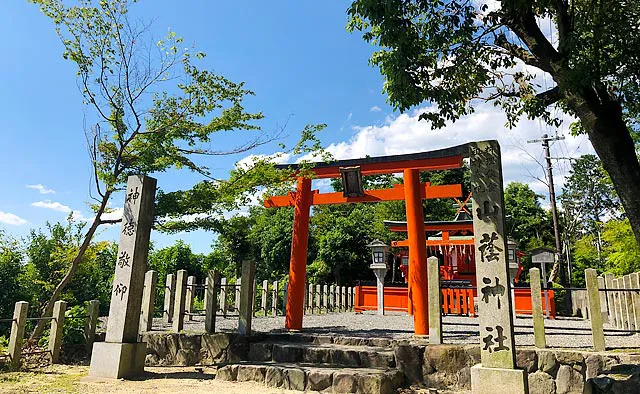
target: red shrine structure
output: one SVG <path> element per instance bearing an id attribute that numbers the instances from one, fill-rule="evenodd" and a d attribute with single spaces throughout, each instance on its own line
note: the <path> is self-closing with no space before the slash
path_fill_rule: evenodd
<path id="1" fill-rule="evenodd" d="M 462 186 L 458 184 L 433 186 L 429 183 L 420 183 L 420 171 L 448 170 L 462 167 L 464 158 L 468 156 L 468 144 L 420 153 L 314 163 L 311 171 L 296 164 L 276 165 L 278 169 L 292 170 L 297 180 L 296 191 L 286 195 L 267 198 L 263 205 L 268 208 L 294 206 L 294 216 L 285 327 L 290 330 L 301 330 L 303 319 L 310 209 L 314 205 L 405 200 L 407 223 L 388 224 L 391 230 L 407 232 L 407 240 L 397 242 L 392 246 L 409 248 L 406 273 L 407 287 L 400 291 L 408 312 L 414 316 L 414 335 L 428 335 L 428 293 L 426 265 L 429 247 L 456 246 L 457 252 L 448 256 L 455 256 L 460 267 L 473 261 L 473 238 L 456 240 L 451 237 L 450 231 L 472 231 L 472 221 L 448 222 L 436 224 L 424 221 L 422 200 L 438 198 L 462 198 Z M 394 174 L 403 173 L 404 182 L 388 189 L 376 190 L 363 190 L 362 177 L 366 175 Z M 302 175 L 310 171 L 315 179 L 341 178 L 344 192 L 321 193 L 317 190 L 311 190 L 311 178 Z M 427 240 L 426 231 L 442 231 L 440 240 Z M 360 287 L 356 292 L 356 300 L 365 294 L 364 288 Z M 388 295 L 394 289 L 390 287 L 385 287 L 385 306 Z M 475 279 L 475 271 L 469 275 Z M 463 274 L 458 268 L 457 275 Z"/>

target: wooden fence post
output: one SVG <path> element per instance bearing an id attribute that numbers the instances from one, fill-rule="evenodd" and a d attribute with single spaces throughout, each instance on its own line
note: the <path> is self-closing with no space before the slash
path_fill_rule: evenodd
<path id="1" fill-rule="evenodd" d="M 177 273 L 175 299 L 174 305 L 173 326 L 173 330 L 178 333 L 184 328 L 185 307 L 187 287 L 187 270 L 179 270 Z"/>
<path id="2" fill-rule="evenodd" d="M 222 277 L 220 283 L 220 309 L 222 314 L 224 318 L 226 318 L 227 310 L 227 279 L 226 277 Z"/>
<path id="3" fill-rule="evenodd" d="M 330 285 L 329 289 L 328 298 L 328 308 L 332 311 L 334 311 L 335 305 L 335 285 Z"/>
<path id="4" fill-rule="evenodd" d="M 268 294 L 268 280 L 263 280 L 262 285 L 261 296 L 262 294 L 261 305 L 261 309 L 265 317 L 267 316 L 267 312 Z"/>
<path id="5" fill-rule="evenodd" d="M 24 338 L 24 332 L 29 305 L 28 302 L 20 301 L 15 304 L 8 351 L 11 362 L 11 366 L 14 370 L 19 368 L 23 340 Z"/>
<path id="6" fill-rule="evenodd" d="M 253 289 L 252 308 L 252 313 L 255 318 L 256 315 L 256 306 L 257 290 L 257 283 L 255 279 L 253 281 Z"/>
<path id="7" fill-rule="evenodd" d="M 321 284 L 320 286 L 319 284 L 315 286 L 315 308 L 317 313 L 320 314 L 321 314 L 322 311 L 321 306 Z"/>
<path id="8" fill-rule="evenodd" d="M 65 313 L 67 305 L 67 301 L 55 301 L 52 316 L 49 338 L 48 349 L 50 353 L 50 359 L 52 364 L 58 363 L 60 351 L 62 343 L 63 330 L 65 318 Z"/>
<path id="9" fill-rule="evenodd" d="M 242 278 L 237 278 L 236 280 L 235 293 L 234 303 L 236 312 L 237 311 L 239 311 L 240 307 L 240 301 L 241 297 L 240 296 L 241 294 Z"/>
<path id="10" fill-rule="evenodd" d="M 278 289 L 278 281 L 276 280 L 277 281 L 273 281 L 272 290 L 272 300 L 271 315 L 274 317 L 278 316 L 277 315 L 277 309 Z"/>
<path id="11" fill-rule="evenodd" d="M 193 320 L 192 312 L 193 314 L 194 307 L 193 309 L 195 294 L 196 279 L 195 276 L 189 276 L 187 280 L 186 298 L 185 303 L 185 308 L 188 318 L 188 322 Z"/>
<path id="12" fill-rule="evenodd" d="M 172 323 L 174 311 L 175 295 L 175 291 L 176 279 L 174 274 L 170 273 L 166 277 L 164 299 L 164 303 L 163 320 L 165 324 Z"/>
<path id="13" fill-rule="evenodd" d="M 606 291 L 599 291 L 599 294 L 601 311 L 600 311 L 602 316 L 603 322 L 608 320 L 607 302 L 607 298 Z M 603 276 L 598 276 L 597 279 L 598 289 L 601 290 L 605 290 L 606 288 L 605 284 L 605 280 Z"/>
<path id="14" fill-rule="evenodd" d="M 633 293 L 627 290 L 634 288 L 631 285 L 631 279 L 630 275 L 624 275 L 623 279 L 625 291 L 626 290 L 624 294 L 628 317 L 628 330 L 637 330 L 637 325 L 635 317 L 633 298 L 632 299 Z"/>
<path id="15" fill-rule="evenodd" d="M 99 300 L 92 300 L 88 302 L 87 309 L 87 319 L 85 320 L 84 333 L 85 343 L 87 356 L 91 356 L 93 345 L 95 339 L 95 335 L 99 313 Z"/>
<path id="16" fill-rule="evenodd" d="M 157 272 L 153 270 L 148 270 L 145 275 L 142 304 L 142 315 L 140 321 L 140 331 L 142 332 L 151 331 L 153 322 L 153 318 L 156 294 L 157 279 L 158 277 Z"/>
<path id="17" fill-rule="evenodd" d="M 597 278 L 597 273 L 595 269 L 585 269 L 585 279 L 587 290 L 587 295 L 589 306 L 591 313 L 589 314 L 591 323 L 592 331 L 593 344 L 596 351 L 605 351 L 605 341 L 603 328 L 602 315 L 600 312 L 600 299 Z"/>
<path id="18" fill-rule="evenodd" d="M 209 270 L 207 273 L 207 286 L 205 289 L 206 298 L 205 309 L 205 331 L 210 334 L 215 332 L 215 322 L 217 311 L 217 304 L 216 287 L 219 281 L 219 277 L 220 275 L 218 270 Z"/>
<path id="19" fill-rule="evenodd" d="M 544 321 L 542 307 L 542 303 L 540 270 L 537 268 L 531 268 L 529 271 L 530 285 L 532 305 L 532 310 L 534 334 L 534 343 L 537 348 L 546 348 L 546 339 Z"/>
<path id="20" fill-rule="evenodd" d="M 636 321 L 637 327 L 636 325 L 636 330 L 640 329 L 640 291 L 635 291 L 631 293 L 633 302 L 634 309 L 634 313 Z M 631 283 L 631 287 L 636 289 L 640 289 L 640 277 L 639 273 L 630 273 Z"/>
<path id="21" fill-rule="evenodd" d="M 606 294 L 607 303 L 608 319 L 609 323 L 615 326 L 617 325 L 616 318 L 614 303 L 614 293 L 611 291 L 607 291 Z M 611 273 L 605 273 L 604 277 L 605 279 L 605 287 L 609 290 L 613 288 L 613 283 L 614 275 Z"/>

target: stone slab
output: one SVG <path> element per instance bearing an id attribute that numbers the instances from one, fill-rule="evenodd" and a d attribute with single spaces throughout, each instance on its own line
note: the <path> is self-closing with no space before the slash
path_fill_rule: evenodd
<path id="1" fill-rule="evenodd" d="M 140 375 L 144 373 L 144 368 L 146 352 L 146 342 L 132 343 L 123 343 L 95 342 L 93 348 L 89 373 L 89 377 L 111 378 L 116 379 Z"/>
<path id="2" fill-rule="evenodd" d="M 471 368 L 471 378 L 472 394 L 494 394 L 498 393 L 521 394 L 529 394 L 527 374 L 524 370 L 512 369 L 490 368 L 485 368 L 480 365 L 476 365 Z"/>

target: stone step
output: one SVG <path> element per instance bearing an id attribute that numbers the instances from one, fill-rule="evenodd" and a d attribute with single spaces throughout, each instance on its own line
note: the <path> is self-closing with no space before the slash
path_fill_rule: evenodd
<path id="1" fill-rule="evenodd" d="M 403 376 L 398 370 L 392 369 L 362 368 L 341 368 L 336 366 L 301 363 L 253 362 L 240 362 L 219 367 L 216 374 L 216 379 L 230 381 L 254 381 L 270 387 L 309 392 L 320 392 L 376 394 L 390 394 L 403 383 Z"/>
<path id="2" fill-rule="evenodd" d="M 329 333 L 325 334 L 288 333 L 270 333 L 266 335 L 267 341 L 282 342 L 297 342 L 320 344 L 335 344 L 353 346 L 363 346 L 384 347 L 391 348 L 396 344 L 397 340 L 390 338 L 379 337 L 375 338 L 351 336 L 347 336 Z"/>
<path id="3" fill-rule="evenodd" d="M 268 341 L 249 344 L 249 361 L 270 361 L 290 363 L 295 363 L 299 362 L 328 364 L 345 367 L 394 368 L 396 366 L 394 353 L 392 349 L 384 347 L 342 345 L 333 343 L 329 344 L 318 344 L 306 342 L 292 343 L 274 342 Z"/>

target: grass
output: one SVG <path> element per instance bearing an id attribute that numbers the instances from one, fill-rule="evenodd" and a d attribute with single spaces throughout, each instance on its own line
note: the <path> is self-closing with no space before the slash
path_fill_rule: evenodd
<path id="1" fill-rule="evenodd" d="M 87 367 L 57 365 L 31 371 L 9 372 L 4 372 L 0 373 L 0 393 L 79 393 L 80 387 L 78 384 L 81 378 L 87 375 Z"/>

